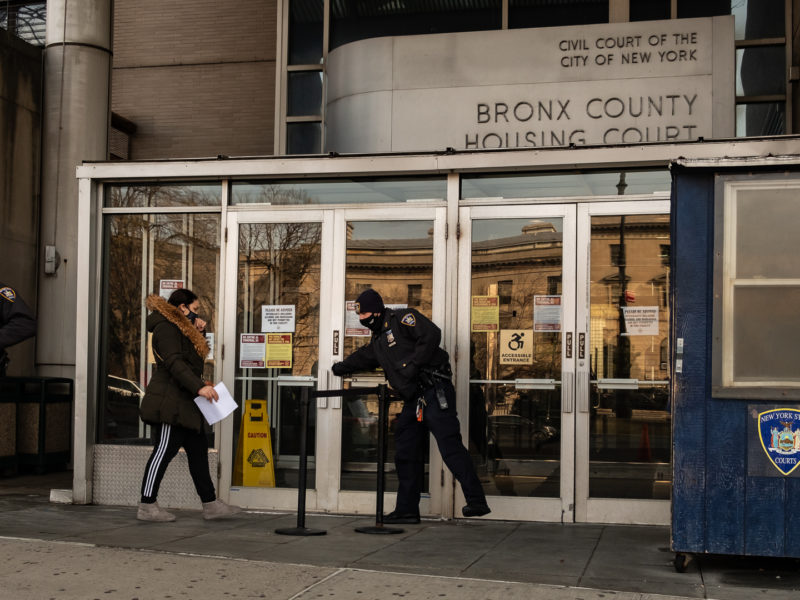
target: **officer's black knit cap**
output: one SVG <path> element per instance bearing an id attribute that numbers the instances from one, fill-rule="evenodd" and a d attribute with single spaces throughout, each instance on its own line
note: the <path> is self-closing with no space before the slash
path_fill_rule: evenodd
<path id="1" fill-rule="evenodd" d="M 361 293 L 356 300 L 356 313 L 382 313 L 384 309 L 383 301 L 380 295 L 373 289 L 369 288 Z"/>

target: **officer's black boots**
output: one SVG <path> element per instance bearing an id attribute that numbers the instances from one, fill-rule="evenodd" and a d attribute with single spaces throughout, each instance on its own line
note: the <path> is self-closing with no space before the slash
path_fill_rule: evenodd
<path id="1" fill-rule="evenodd" d="M 383 517 L 383 524 L 420 524 L 420 517 L 418 513 L 397 512 L 396 510 Z"/>
<path id="2" fill-rule="evenodd" d="M 462 508 L 462 512 L 463 516 L 468 517 L 479 517 L 487 514 L 491 512 L 491 510 L 487 504 L 481 504 L 476 503 L 472 504 L 468 504 Z"/>

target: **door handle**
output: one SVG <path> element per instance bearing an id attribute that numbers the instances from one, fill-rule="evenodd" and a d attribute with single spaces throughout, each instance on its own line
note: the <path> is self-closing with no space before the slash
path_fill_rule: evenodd
<path id="1" fill-rule="evenodd" d="M 579 412 L 584 413 L 589 413 L 589 400 L 588 377 L 588 373 L 585 371 L 577 373 L 577 398 Z"/>
<path id="2" fill-rule="evenodd" d="M 555 379 L 518 379 L 520 378 L 514 380 L 516 390 L 517 389 L 530 389 L 555 390 Z"/>
<path id="3" fill-rule="evenodd" d="M 318 397 L 316 404 L 318 409 L 322 409 L 327 408 L 327 397 Z M 326 372 L 326 389 L 331 389 L 331 373 L 328 369 Z"/>
<path id="4" fill-rule="evenodd" d="M 562 376 L 562 399 L 563 413 L 567 414 L 573 412 L 574 386 L 574 372 L 564 372 Z"/>

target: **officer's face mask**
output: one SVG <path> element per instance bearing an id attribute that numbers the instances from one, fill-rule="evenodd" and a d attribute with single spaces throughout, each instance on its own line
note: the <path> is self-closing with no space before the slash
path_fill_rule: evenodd
<path id="1" fill-rule="evenodd" d="M 370 316 L 359 320 L 362 326 L 366 327 L 375 333 L 379 332 L 381 328 L 381 314 L 377 313 L 372 313 Z"/>

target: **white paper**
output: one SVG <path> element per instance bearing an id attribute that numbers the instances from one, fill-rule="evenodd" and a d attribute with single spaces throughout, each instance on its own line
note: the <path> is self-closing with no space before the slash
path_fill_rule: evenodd
<path id="1" fill-rule="evenodd" d="M 659 306 L 640 306 L 638 307 L 624 306 L 623 311 L 627 332 L 620 334 L 624 336 L 655 335 L 659 334 Z"/>
<path id="2" fill-rule="evenodd" d="M 539 332 L 556 332 L 561 331 L 562 312 L 561 295 L 534 295 L 534 331 Z"/>
<path id="3" fill-rule="evenodd" d="M 195 401 L 209 425 L 213 425 L 230 414 L 238 407 L 235 401 L 222 381 L 213 387 L 217 392 L 219 396 L 219 400 L 215 402 L 201 396 L 196 397 Z"/>
<path id="4" fill-rule="evenodd" d="M 262 324 L 261 331 L 273 333 L 293 333 L 295 330 L 295 305 L 262 305 Z"/>

